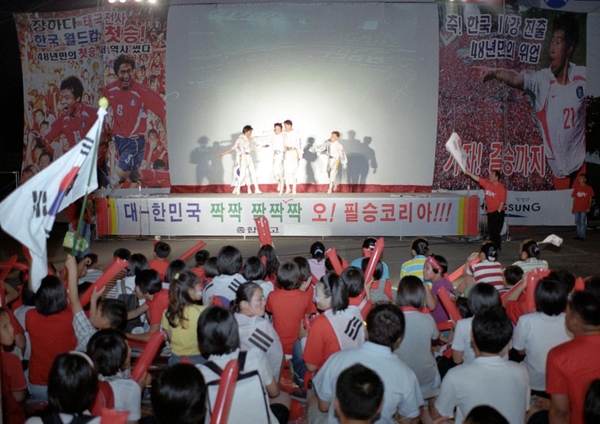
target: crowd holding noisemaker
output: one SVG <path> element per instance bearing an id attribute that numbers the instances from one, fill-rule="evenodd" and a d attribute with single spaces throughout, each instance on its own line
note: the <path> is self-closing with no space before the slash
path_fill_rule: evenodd
<path id="1" fill-rule="evenodd" d="M 510 422 L 525 422 L 524 406 L 530 394 L 536 396 L 537 421 L 549 415 L 551 424 L 569 415 L 574 422 L 582 422 L 586 387 L 576 389 L 570 385 L 562 351 L 575 342 L 573 349 L 586 350 L 573 373 L 585 371 L 590 383 L 600 376 L 600 372 L 592 358 L 599 353 L 595 338 L 600 320 L 600 303 L 597 276 L 577 284 L 585 293 L 573 295 L 565 315 L 566 294 L 574 288 L 574 279 L 563 272 L 552 272 L 534 286 L 537 312 L 519 308 L 524 291 L 514 290 L 504 299 L 508 315 L 501 306 L 500 293 L 495 280 L 480 279 L 471 286 L 467 302 L 473 317 L 458 320 L 455 325 L 451 349 L 453 367 L 450 371 L 438 369 L 429 349 L 432 342 L 439 343 L 435 320 L 429 315 L 441 305 L 434 292 L 446 278 L 447 266 L 442 255 L 425 256 L 422 281 L 416 276 L 407 276 L 400 282 L 396 308 L 387 296 L 374 300 L 374 281 L 365 281 L 361 269 L 346 265 L 339 276 L 329 270 L 314 287 L 309 260 L 302 257 L 280 264 L 274 248 L 262 246 L 259 254 L 275 273 L 275 285 L 260 278 L 256 282 L 234 281 L 237 288 L 230 306 L 236 311 L 226 329 L 235 328 L 238 341 L 231 341 L 226 357 L 236 358 L 237 346 L 248 351 L 248 364 L 266 378 L 265 389 L 274 399 L 265 398 L 278 422 L 286 422 L 291 411 L 289 401 L 277 383 L 283 359 L 282 332 L 293 342 L 291 357 L 298 382 L 305 391 L 312 376 L 318 398 L 307 403 L 309 423 L 345 421 L 338 411 L 339 421 L 331 417 L 339 401 L 334 382 L 356 356 L 384 382 L 402 375 L 403 387 L 400 401 L 390 400 L 386 389 L 381 411 L 393 411 L 394 417 L 426 420 L 451 413 L 456 406 L 456 417 L 473 423 L 483 413 L 476 405 L 486 403 L 494 408 L 485 413 L 498 413 Z M 131 423 L 139 416 L 140 393 L 148 382 L 147 378 L 137 383 L 128 378 L 129 356 L 124 333 L 106 327 L 119 327 L 125 318 L 125 303 L 120 299 L 101 299 L 103 292 L 96 291 L 92 297 L 90 317 L 86 319 L 77 295 L 77 279 L 89 258 L 83 259 L 83 268 L 70 256 L 66 262 L 71 310 L 61 311 L 61 304 L 67 305 L 64 286 L 57 277 L 46 280 L 36 296 L 56 303 L 58 313 L 67 313 L 63 326 L 80 343 L 92 336 L 86 348 L 102 385 L 108 383 L 116 396 L 114 409 L 130 413 Z M 198 338 L 203 330 L 201 314 L 189 314 L 192 309 L 199 312 L 211 304 L 226 304 L 229 300 L 213 292 L 201 306 L 202 287 L 197 277 L 182 260 L 168 263 L 165 282 L 155 270 L 149 270 L 143 254 L 134 254 L 131 258 L 137 292 L 146 302 L 142 313 L 147 316 L 146 331 L 151 330 L 158 315 L 160 327 L 170 331 L 171 355 L 175 363 L 184 357 L 202 365 L 209 354 L 223 366 L 225 359 L 216 357 L 210 342 L 204 349 Z M 226 245 L 216 259 L 218 268 L 212 270 L 206 260 L 205 276 L 218 278 L 223 272 L 228 283 L 241 271 L 250 279 L 266 276 L 266 267 L 258 257 L 248 257 L 246 266 L 239 250 Z M 540 257 L 539 246 L 532 240 L 525 240 L 520 247 L 519 261 L 505 270 L 506 280 L 514 282 L 523 276 L 519 263 L 527 269 L 527 264 L 548 265 Z M 204 414 L 197 402 L 205 397 L 203 386 L 215 375 L 198 365 L 206 378 L 185 378 L 197 416 Z M 527 356 L 522 366 L 507 362 L 510 336 L 506 322 L 514 317 L 517 309 L 513 347 Z M 36 324 L 32 321 L 27 311 L 27 328 L 33 338 L 32 367 L 41 359 Z M 0 311 L 0 334 L 4 348 L 12 344 L 10 319 Z M 18 417 L 22 380 L 15 378 L 10 401 Z M 402 317 L 401 334 L 385 331 L 395 314 Z M 290 307 L 305 298 L 313 309 L 303 310 L 291 318 Z M 488 388 L 490 379 L 511 388 L 491 397 Z M 163 391 L 152 395 L 159 415 L 162 402 L 170 402 Z M 296 321 L 298 330 L 288 331 L 269 322 Z M 271 315 L 265 314 L 266 301 L 261 284 L 274 288 L 269 297 Z M 201 355 L 179 350 L 178 340 L 197 348 Z M 389 372 L 398 365 L 381 368 L 386 361 L 402 364 L 402 373 Z M 382 279 L 383 266 L 379 261 L 372 280 Z M 487 249 L 489 242 L 482 245 L 482 263 L 493 253 Z M 165 290 L 168 285 L 167 302 L 161 302 L 155 295 Z M 230 319 L 223 315 L 211 324 L 228 323 Z M 361 309 L 366 313 L 367 331 L 363 329 Z M 296 364 L 303 364 L 308 373 L 297 372 Z M 371 258 L 359 258 L 363 269 Z M 53 338 L 58 334 L 56 328 L 45 336 Z M 474 350 L 471 346 L 471 332 L 475 337 Z M 222 306 L 212 306 L 213 311 L 224 310 Z M 49 314 L 55 326 L 57 314 Z M 181 387 L 174 393 L 184 393 L 188 389 Z M 586 414 L 594 416 L 589 403 Z M 595 393 L 592 386 L 588 397 L 592 399 Z M 48 391 L 56 382 L 49 379 Z M 287 296 L 288 300 L 279 300 L 279 294 Z M 50 353 L 44 344 L 44 358 Z M 506 410 L 507 404 L 520 406 Z M 516 289 L 526 285 L 517 282 Z M 42 393 L 45 388 L 33 386 Z"/>

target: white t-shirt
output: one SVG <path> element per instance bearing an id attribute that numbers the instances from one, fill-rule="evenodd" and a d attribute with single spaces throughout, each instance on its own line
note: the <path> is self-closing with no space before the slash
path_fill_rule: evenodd
<path id="1" fill-rule="evenodd" d="M 338 424 L 334 414 L 333 401 L 335 397 L 335 385 L 340 374 L 349 367 L 357 363 L 361 364 L 377 373 L 384 383 L 384 391 L 383 406 L 380 419 L 376 423 L 384 423 L 391 422 L 392 417 L 396 412 L 403 417 L 416 418 L 420 413 L 419 407 L 424 404 L 418 381 L 413 371 L 394 354 L 389 347 L 366 341 L 361 347 L 340 351 L 332 355 L 325 363 L 313 379 L 315 389 L 320 399 L 330 403 L 330 408 L 328 414 L 328 424 Z"/>
<path id="2" fill-rule="evenodd" d="M 524 366 L 510 361 L 506 361 L 497 355 L 487 357 L 478 357 L 470 364 L 463 365 L 450 369 L 442 382 L 440 394 L 435 403 L 435 407 L 442 416 L 455 416 L 455 423 L 462 423 L 473 407 L 480 405 L 489 405 L 496 409 L 512 424 L 524 424 L 526 412 L 529 406 L 530 391 L 527 372 Z M 453 412 L 456 407 L 456 414 Z"/>
<path id="3" fill-rule="evenodd" d="M 534 312 L 534 313 L 523 315 L 519 318 L 513 337 L 513 347 L 517 350 L 526 350 L 526 356 L 523 362 L 526 367 L 530 377 L 530 385 L 533 390 L 545 391 L 546 385 L 546 363 L 548 352 L 554 347 L 570 340 L 571 338 L 566 329 L 564 313 L 554 316 L 550 316 L 540 312 Z"/>
<path id="4" fill-rule="evenodd" d="M 114 398 L 114 409 L 121 412 L 129 411 L 128 421 L 135 421 L 141 419 L 141 389 L 137 382 L 131 379 L 117 378 L 108 378 L 100 377 L 100 379 L 108 382 L 113 390 Z"/>
<path id="5" fill-rule="evenodd" d="M 203 304 L 208 306 L 210 297 L 220 296 L 231 301 L 235 300 L 237 288 L 246 281 L 244 277 L 241 274 L 237 273 L 233 275 L 228 275 L 222 274 L 218 276 L 214 277 L 212 281 L 208 283 L 203 292 Z"/>
<path id="6" fill-rule="evenodd" d="M 471 338 L 473 317 L 468 317 L 470 318 L 461 319 L 456 323 L 452 345 L 452 350 L 455 350 L 463 352 L 463 364 L 469 364 L 473 362 L 475 358 L 475 353 L 472 346 L 472 342 Z"/>

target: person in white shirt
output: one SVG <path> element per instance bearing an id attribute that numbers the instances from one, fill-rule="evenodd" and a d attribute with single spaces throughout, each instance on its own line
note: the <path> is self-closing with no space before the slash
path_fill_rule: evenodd
<path id="1" fill-rule="evenodd" d="M 291 120 L 286 120 L 284 123 L 283 139 L 284 153 L 284 176 L 285 180 L 286 194 L 296 194 L 297 174 L 299 164 L 303 154 L 302 141 L 299 132 L 292 128 L 293 124 Z"/>
<path id="2" fill-rule="evenodd" d="M 333 131 L 329 140 L 322 144 L 316 147 L 311 147 L 310 152 L 325 153 L 329 156 L 326 169 L 329 180 L 329 186 L 327 194 L 331 194 L 337 187 L 336 179 L 340 165 L 341 164 L 345 170 L 348 162 L 343 145 L 339 141 L 340 133 L 337 131 Z"/>

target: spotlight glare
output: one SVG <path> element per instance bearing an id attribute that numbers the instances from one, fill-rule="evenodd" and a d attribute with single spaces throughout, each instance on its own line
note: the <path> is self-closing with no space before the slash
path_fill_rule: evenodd
<path id="1" fill-rule="evenodd" d="M 119 0 L 120 3 L 124 3 L 128 0 Z"/>
<path id="2" fill-rule="evenodd" d="M 156 3 L 156 0 L 148 0 L 149 3 L 154 4 Z"/>
<path id="3" fill-rule="evenodd" d="M 116 2 L 118 0 L 108 0 L 109 4 L 110 2 L 111 4 Z"/>

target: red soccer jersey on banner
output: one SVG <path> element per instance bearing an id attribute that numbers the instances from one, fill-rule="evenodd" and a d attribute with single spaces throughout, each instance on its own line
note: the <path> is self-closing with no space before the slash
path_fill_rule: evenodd
<path id="1" fill-rule="evenodd" d="M 489 181 L 479 176 L 479 184 L 484 188 L 485 192 L 486 209 L 488 213 L 496 212 L 501 202 L 506 203 L 507 194 L 505 186 L 499 182 L 497 184 L 493 184 Z"/>
<path id="2" fill-rule="evenodd" d="M 51 143 L 60 136 L 64 134 L 69 144 L 69 148 L 72 147 L 84 138 L 95 122 L 97 118 L 97 109 L 81 103 L 77 107 L 77 109 L 73 115 L 62 114 L 52 123 L 49 131 L 44 138 L 49 143 Z"/>
<path id="3" fill-rule="evenodd" d="M 104 96 L 108 98 L 110 106 L 113 112 L 113 123 L 112 132 L 116 135 L 126 138 L 135 138 L 146 135 L 147 130 L 147 111 L 153 111 L 163 122 L 166 116 L 165 103 L 158 93 L 136 82 L 132 82 L 131 86 L 126 90 L 122 90 L 120 81 L 117 80 L 106 86 L 104 92 Z"/>

